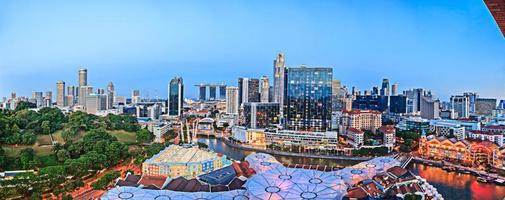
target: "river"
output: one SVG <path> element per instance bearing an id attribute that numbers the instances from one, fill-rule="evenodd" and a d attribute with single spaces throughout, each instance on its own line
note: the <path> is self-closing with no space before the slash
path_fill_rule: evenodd
<path id="1" fill-rule="evenodd" d="M 468 174 L 462 174 L 455 172 L 448 172 L 440 168 L 414 163 L 409 166 L 409 168 L 412 172 L 426 179 L 431 184 L 436 187 L 441 195 L 448 200 L 464 200 L 468 199 L 479 200 L 493 200 L 504 199 L 505 195 L 505 186 L 498 186 L 493 184 L 477 182 L 476 177 Z M 210 149 L 218 153 L 222 153 L 235 160 L 241 160 L 246 156 L 255 152 L 234 148 L 229 146 L 219 139 L 211 138 L 199 138 L 198 141 L 207 144 Z M 280 156 L 274 155 L 279 162 L 290 164 L 301 164 L 322 165 L 333 166 L 340 165 L 349 166 L 360 162 L 361 161 L 338 160 L 293 157 L 289 156 Z"/>

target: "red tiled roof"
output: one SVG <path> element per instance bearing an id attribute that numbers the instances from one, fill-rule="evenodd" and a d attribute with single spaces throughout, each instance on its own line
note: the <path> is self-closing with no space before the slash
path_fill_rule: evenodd
<path id="1" fill-rule="evenodd" d="M 484 0 L 489 10 L 493 16 L 498 26 L 501 30 L 503 36 L 505 36 L 505 0 Z"/>
<path id="2" fill-rule="evenodd" d="M 355 133 L 365 133 L 363 131 L 355 128 L 350 127 L 352 128 L 348 128 L 347 131 L 350 132 L 348 131 Z"/>
<path id="3" fill-rule="evenodd" d="M 494 132 L 490 131 L 485 131 L 475 130 L 471 130 L 473 131 L 469 131 L 474 134 L 489 135 L 501 135 L 501 133 Z"/>
<path id="4" fill-rule="evenodd" d="M 346 196 L 349 198 L 362 199 L 367 197 L 368 196 L 366 192 L 361 188 L 359 187 L 355 187 L 357 188 L 353 188 L 349 190 L 348 189 Z"/>
<path id="5" fill-rule="evenodd" d="M 381 114 L 381 112 L 373 110 L 363 110 L 355 109 L 353 110 L 343 111 L 343 113 L 354 114 L 369 113 L 377 114 Z"/>
<path id="6" fill-rule="evenodd" d="M 138 184 L 142 185 L 147 186 L 151 185 L 156 187 L 158 188 L 162 188 L 164 183 L 165 183 L 166 179 L 166 177 L 160 176 L 151 176 L 146 175 L 142 176 L 138 183 Z"/>
<path id="7" fill-rule="evenodd" d="M 505 130 L 505 125 L 492 125 L 488 126 L 484 126 L 483 129 L 492 129 Z"/>
<path id="8" fill-rule="evenodd" d="M 395 127 L 392 125 L 385 125 L 387 126 L 382 126 L 379 128 L 379 132 L 380 131 L 383 133 L 395 133 L 396 131 Z"/>
<path id="9" fill-rule="evenodd" d="M 408 172 L 407 170 L 403 168 L 398 166 L 394 166 L 387 170 L 387 172 L 391 173 L 392 174 L 397 177 L 401 177 L 402 176 Z"/>

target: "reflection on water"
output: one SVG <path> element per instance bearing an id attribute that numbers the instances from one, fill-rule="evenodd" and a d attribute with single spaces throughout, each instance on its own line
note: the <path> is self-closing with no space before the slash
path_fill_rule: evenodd
<path id="1" fill-rule="evenodd" d="M 487 183 L 480 183 L 476 181 L 476 177 L 468 174 L 462 174 L 455 172 L 448 172 L 440 168 L 414 163 L 410 168 L 414 173 L 421 176 L 438 189 L 439 193 L 446 199 L 464 200 L 468 199 L 481 200 L 492 200 L 503 199 L 505 196 L 505 186 L 499 186 Z M 198 141 L 207 144 L 209 148 L 218 153 L 222 153 L 236 160 L 241 160 L 246 156 L 255 152 L 233 148 L 228 146 L 219 139 L 211 138 L 199 138 Z M 360 161 L 331 160 L 327 159 L 302 158 L 298 157 L 282 156 L 275 156 L 278 161 L 282 163 L 295 164 L 302 164 L 321 165 L 334 166 L 338 165 L 349 166 L 357 163 Z"/>
<path id="2" fill-rule="evenodd" d="M 448 172 L 440 168 L 414 163 L 411 169 L 414 173 L 424 178 L 431 184 L 437 188 L 440 194 L 446 199 L 464 199 L 487 200 L 503 199 L 505 196 L 505 187 L 496 185 L 491 183 L 481 183 L 477 181 L 475 176 L 468 174 L 462 174 L 455 172 Z"/>
<path id="3" fill-rule="evenodd" d="M 310 158 L 306 158 L 287 156 L 281 156 L 273 155 L 279 162 L 289 164 L 294 164 L 317 165 L 321 165 L 321 166 L 325 165 L 330 167 L 337 166 L 348 166 L 359 163 L 361 161 L 338 160 L 324 159 Z M 218 153 L 222 153 L 233 159 L 237 160 L 241 160 L 247 156 L 255 151 L 250 151 L 237 149 L 229 146 L 225 144 L 222 140 L 214 138 L 206 138 L 202 137 L 197 140 L 208 145 L 210 149 Z"/>

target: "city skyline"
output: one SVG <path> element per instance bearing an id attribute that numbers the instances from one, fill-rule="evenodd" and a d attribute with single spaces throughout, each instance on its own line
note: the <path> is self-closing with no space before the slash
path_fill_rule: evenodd
<path id="1" fill-rule="evenodd" d="M 152 2 L 139 5 L 131 2 L 123 4 L 111 3 L 95 8 L 93 2 L 70 4 L 63 3 L 43 5 L 33 1 L 31 6 L 17 2 L 2 2 L 0 18 L 0 72 L 0 96 L 8 96 L 13 91 L 22 96 L 29 96 L 34 91 L 52 91 L 56 94 L 56 82 L 61 79 L 69 86 L 78 86 L 77 70 L 83 67 L 89 70 L 89 85 L 95 88 L 106 88 L 111 81 L 115 84 L 118 95 L 127 96 L 135 89 L 140 89 L 143 97 L 147 92 L 151 98 L 167 98 L 166 88 L 171 78 L 177 76 L 184 77 L 186 97 L 197 98 L 198 88 L 191 85 L 202 83 L 222 83 L 235 86 L 238 77 L 259 78 L 266 74 L 273 86 L 272 62 L 278 52 L 284 52 L 286 66 L 295 67 L 303 64 L 314 67 L 321 66 L 333 68 L 333 78 L 342 81 L 342 85 L 355 86 L 362 91 L 381 85 L 382 78 L 388 78 L 391 84 L 397 83 L 399 93 L 404 90 L 421 87 L 431 89 L 436 96 L 445 101 L 452 95 L 457 95 L 467 91 L 476 92 L 483 97 L 505 99 L 505 47 L 503 37 L 484 3 L 479 1 L 463 1 L 459 2 L 427 1 L 422 3 L 393 2 L 361 4 L 345 2 L 293 3 L 279 2 L 269 4 L 248 2 L 216 3 L 211 6 L 196 6 L 190 1 L 191 9 L 184 4 Z M 187 19 L 196 25 L 191 27 L 171 18 Z M 382 9 L 388 11 L 389 15 L 381 15 L 382 19 L 373 19 Z M 360 16 L 354 15 L 359 8 L 371 11 Z M 272 12 L 289 6 L 289 12 L 281 14 Z M 164 9 L 172 10 L 176 8 L 182 9 L 169 15 L 164 13 Z M 97 16 L 88 16 L 85 9 L 90 9 Z M 209 34 L 200 34 L 201 29 L 209 29 Z M 181 29 L 170 31 L 170 25 Z M 104 18 L 100 23 L 93 22 L 98 18 Z M 210 8 L 219 9 L 223 13 L 217 13 Z M 118 6 L 117 10 L 109 10 L 114 6 Z M 64 16 L 76 16 L 63 20 Z M 79 27 L 80 33 L 71 27 Z M 276 28 L 283 33 L 272 32 Z M 118 32 L 127 32 L 119 37 Z"/>

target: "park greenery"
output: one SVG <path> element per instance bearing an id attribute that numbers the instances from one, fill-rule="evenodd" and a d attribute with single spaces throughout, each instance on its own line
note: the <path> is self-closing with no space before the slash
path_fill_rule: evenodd
<path id="1" fill-rule="evenodd" d="M 403 152 L 409 152 L 413 151 L 416 145 L 415 144 L 419 139 L 420 138 L 420 134 L 415 131 L 407 130 L 397 130 L 396 133 L 396 137 L 401 138 L 403 141 L 404 142 L 400 144 L 400 151 Z"/>
<path id="2" fill-rule="evenodd" d="M 77 111 L 65 115 L 57 108 L 43 108 L 37 111 L 33 109 L 33 105 L 21 102 L 15 111 L 0 110 L 0 145 L 3 147 L 7 145 L 12 148 L 21 147 L 18 154 L 10 155 L 2 148 L 0 148 L 0 171 L 9 170 L 34 170 L 38 173 L 23 173 L 14 177 L 13 179 L 0 181 L 0 199 L 16 197 L 23 198 L 41 199 L 42 195 L 49 192 L 63 199 L 70 199 L 68 193 L 83 185 L 83 180 L 96 174 L 100 171 L 130 160 L 134 155 L 141 155 L 142 160 L 155 154 L 165 147 L 165 144 L 155 144 L 130 150 L 128 145 L 120 141 L 111 133 L 135 133 L 135 141 L 128 144 L 139 147 L 137 144 L 151 143 L 155 136 L 146 129 L 141 129 L 135 117 L 124 115 L 109 115 L 101 117 Z M 51 143 L 52 149 L 49 155 L 38 155 L 36 151 L 37 136 L 50 134 L 55 135 L 56 132 L 61 133 L 62 141 L 57 140 Z M 104 189 L 111 181 L 119 176 L 118 172 L 106 174 L 93 185 L 94 188 Z"/>

